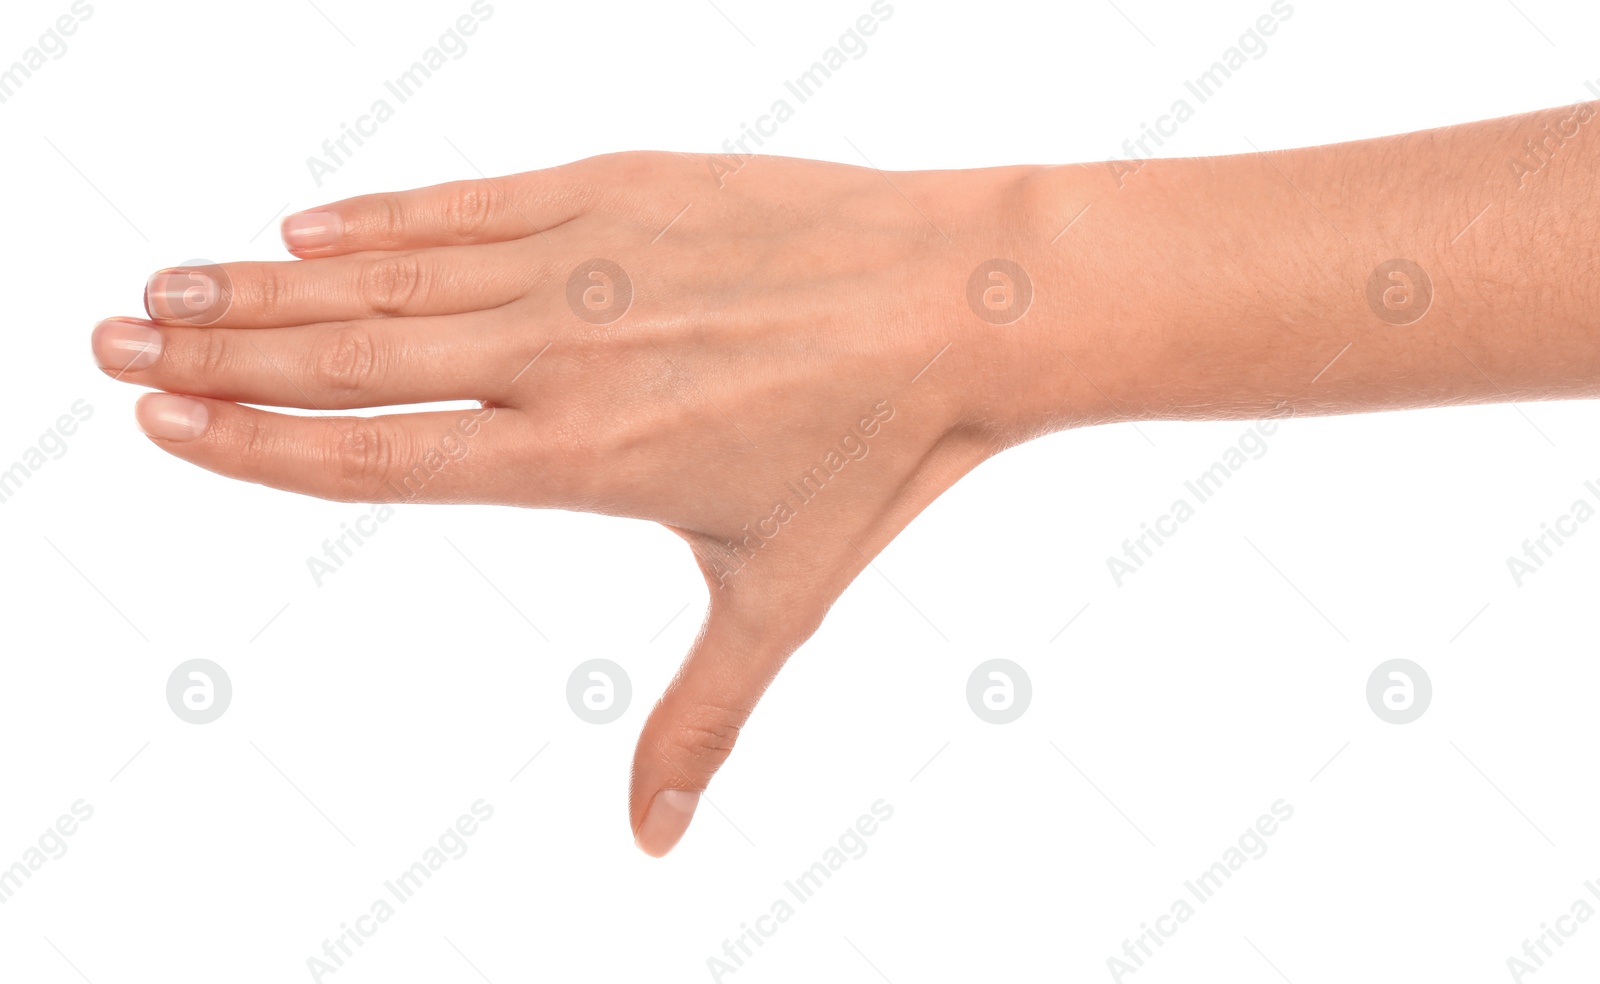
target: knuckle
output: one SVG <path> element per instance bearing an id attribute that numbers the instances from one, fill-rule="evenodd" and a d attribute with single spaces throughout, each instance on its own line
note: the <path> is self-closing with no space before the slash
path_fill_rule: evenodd
<path id="1" fill-rule="evenodd" d="M 402 254 L 367 260 L 360 268 L 358 289 L 361 297 L 373 314 L 394 316 L 411 309 L 423 295 L 425 272 L 420 258 L 414 254 Z"/>
<path id="2" fill-rule="evenodd" d="M 254 280 L 251 301 L 259 314 L 270 319 L 281 312 L 289 300 L 289 286 L 281 269 L 271 266 L 265 266 Z"/>
<path id="3" fill-rule="evenodd" d="M 356 418 L 344 420 L 343 426 L 332 429 L 331 446 L 328 454 L 331 473 L 338 478 L 338 487 L 348 501 L 378 501 L 382 497 L 379 492 L 390 473 L 397 452 L 392 441 L 381 426 L 372 420 Z"/>
<path id="4" fill-rule="evenodd" d="M 229 377 L 234 367 L 234 355 L 233 346 L 229 344 L 229 335 L 225 332 L 200 329 L 184 333 L 195 340 L 194 367 L 200 380 L 220 381 Z"/>
<path id="5" fill-rule="evenodd" d="M 380 235 L 383 242 L 392 243 L 402 241 L 407 235 L 407 212 L 396 195 L 384 195 L 378 198 L 376 213 L 380 228 Z"/>
<path id="6" fill-rule="evenodd" d="M 540 469 L 547 492 L 559 501 L 577 503 L 596 502 L 608 492 L 615 493 L 614 483 L 608 482 L 609 470 L 605 467 L 612 459 L 598 443 L 593 431 L 573 415 L 554 414 L 540 426 L 537 443 Z"/>
<path id="7" fill-rule="evenodd" d="M 452 232 L 460 240 L 470 242 L 479 240 L 489 227 L 495 207 L 494 198 L 495 192 L 483 182 L 469 181 L 458 185 L 445 196 L 442 205 L 444 227 Z"/>
<path id="8" fill-rule="evenodd" d="M 731 753 L 739 737 L 747 712 L 724 707 L 696 704 L 685 711 L 673 722 L 669 742 L 691 758 L 695 765 L 709 773 L 717 770 Z"/>
<path id="9" fill-rule="evenodd" d="M 312 354 L 311 376 L 314 387 L 322 394 L 339 399 L 369 391 L 377 385 L 380 379 L 379 351 L 370 329 L 358 323 L 347 323 L 334 328 L 325 344 L 317 346 Z"/>
<path id="10" fill-rule="evenodd" d="M 270 432 L 258 414 L 248 414 L 240 417 L 231 434 L 231 442 L 235 456 L 242 465 L 253 472 L 270 467 L 273 461 L 274 449 Z"/>

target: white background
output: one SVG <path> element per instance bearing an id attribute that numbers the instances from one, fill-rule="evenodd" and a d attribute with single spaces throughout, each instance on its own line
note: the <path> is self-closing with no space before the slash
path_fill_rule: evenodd
<path id="1" fill-rule="evenodd" d="M 463 57 L 448 64 L 320 189 L 304 164 L 470 6 L 457 2 L 104 3 L 0 111 L 8 323 L 0 469 L 18 459 L 79 398 L 94 415 L 0 510 L 5 646 L 0 671 L 0 868 L 16 860 L 79 798 L 95 815 L 0 910 L 0 978 L 21 981 L 308 981 L 311 957 L 480 797 L 494 817 L 331 978 L 338 981 L 710 980 L 707 962 L 880 798 L 894 817 L 732 977 L 736 981 L 1110 980 L 1106 962 L 1280 798 L 1295 814 L 1132 981 L 1508 980 L 1507 960 L 1599 878 L 1594 611 L 1600 523 L 1586 527 L 1519 588 L 1505 563 L 1600 478 L 1594 404 L 1535 404 L 1293 421 L 1121 589 L 1105 561 L 1245 431 L 1245 422 L 1117 426 L 1060 434 L 993 459 L 928 509 L 851 588 L 772 688 L 676 853 L 658 862 L 634 850 L 626 819 L 627 772 L 638 727 L 695 633 L 706 591 L 679 540 L 647 524 L 555 512 L 406 506 L 319 589 L 305 562 L 363 510 L 218 478 L 160 453 L 133 426 L 134 390 L 93 368 L 87 335 L 99 317 L 138 313 L 146 275 L 187 259 L 281 258 L 275 216 L 351 195 L 531 169 L 617 149 L 719 150 L 868 9 L 868 0 L 525 5 L 500 0 Z M 892 17 L 764 149 L 795 155 L 905 169 L 1108 159 L 1269 8 L 1268 2 L 896 3 Z M 1600 14 L 1579 2 L 1479 0 L 1446 4 L 1295 0 L 1293 17 L 1165 149 L 1194 156 L 1354 139 L 1573 103 L 1600 74 Z M 614 725 L 583 724 L 564 703 L 568 672 L 594 656 L 616 660 L 633 678 L 634 704 Z M 193 656 L 219 661 L 233 679 L 233 706 L 205 727 L 179 721 L 163 697 L 168 673 Z M 1394 656 L 1417 660 L 1433 679 L 1433 704 L 1415 724 L 1387 725 L 1366 704 L 1367 675 Z M 983 724 L 965 704 L 967 675 L 997 656 L 1027 668 L 1034 703 L 1014 725 Z M 8 0 L 0 14 L 0 65 L 19 55 L 68 8 L 67 0 Z M 1580 928 L 1537 975 L 1539 984 L 1592 979 L 1600 967 L 1600 918 Z"/>

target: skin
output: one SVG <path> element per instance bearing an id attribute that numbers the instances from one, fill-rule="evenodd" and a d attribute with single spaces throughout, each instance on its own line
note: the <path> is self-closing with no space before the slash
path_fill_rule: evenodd
<path id="1" fill-rule="evenodd" d="M 351 199 L 288 218 L 284 236 L 296 260 L 157 273 L 146 296 L 147 318 L 102 321 L 92 343 L 108 376 L 159 391 L 139 401 L 139 422 L 164 451 L 226 476 L 344 502 L 475 502 L 583 510 L 659 521 L 685 539 L 709 586 L 709 612 L 689 655 L 646 723 L 634 757 L 629 812 L 637 844 L 656 857 L 672 849 L 766 687 L 854 577 L 926 505 L 989 455 L 1047 432 L 1112 421 L 1306 415 L 1494 401 L 1592 397 L 1600 386 L 1597 170 L 1592 105 L 1329 147 L 1195 160 L 896 173 L 806 160 L 627 152 L 522 175 Z M 473 399 L 484 409 L 353 417 L 333 410 Z M 973 274 L 995 257 L 1018 264 L 1033 296 L 1024 308 L 1021 277 Z M 595 257 L 617 264 L 624 279 L 584 276 Z M 330 410 L 317 416 L 275 414 L 239 403 Z M 1396 257 L 1416 263 L 1392 277 L 1378 267 Z"/>

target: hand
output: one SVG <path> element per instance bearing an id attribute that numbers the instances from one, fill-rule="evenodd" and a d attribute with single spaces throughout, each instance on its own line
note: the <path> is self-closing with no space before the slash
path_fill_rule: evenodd
<path id="1" fill-rule="evenodd" d="M 139 401 L 139 423 L 163 450 L 222 475 L 325 498 L 361 502 L 477 502 L 583 510 L 659 521 L 686 539 L 711 589 L 707 619 L 682 668 L 647 721 L 635 754 L 629 815 L 640 848 L 659 857 L 676 843 L 763 691 L 850 581 L 921 509 L 984 458 L 1024 435 L 1012 388 L 1028 363 L 1022 345 L 969 308 L 967 283 L 977 265 L 1006 252 L 1016 233 L 1014 192 L 1023 169 L 881 174 L 871 169 L 788 159 L 725 159 L 631 152 L 512 177 L 351 199 L 286 219 L 283 235 L 299 261 L 235 263 L 155 274 L 146 293 L 148 320 L 112 319 L 95 328 L 97 361 L 113 378 L 162 390 Z M 476 399 L 483 409 L 365 416 L 283 416 L 238 403 L 330 410 Z"/>

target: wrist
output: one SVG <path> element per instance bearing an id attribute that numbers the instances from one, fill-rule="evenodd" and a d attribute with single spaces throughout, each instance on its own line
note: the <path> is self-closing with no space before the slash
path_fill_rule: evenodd
<path id="1" fill-rule="evenodd" d="M 1157 402 L 1152 386 L 1160 375 L 1158 361 L 1170 344 L 1165 303 L 1171 284 L 1153 279 L 1151 221 L 1137 191 L 1119 192 L 1117 175 L 1106 163 L 1064 166 L 1022 166 L 897 175 L 910 200 L 963 203 L 959 213 L 933 239 L 930 229 L 917 230 L 928 244 L 918 281 L 924 300 L 939 299 L 913 345 L 920 359 L 934 358 L 918 376 L 937 377 L 952 427 L 998 449 L 1069 427 L 1149 418 Z M 1169 261 L 1183 248 L 1169 215 L 1163 212 L 1159 248 Z M 1171 162 L 1146 162 L 1151 170 Z"/>
<path id="2" fill-rule="evenodd" d="M 1070 427 L 1148 418 L 1152 403 L 1147 387 L 1154 356 L 1160 351 L 1168 318 L 1160 307 L 1168 285 L 1150 278 L 1148 223 L 1133 192 L 1122 193 L 1116 172 L 1106 163 L 1032 168 L 1015 177 L 1006 199 L 1009 257 L 1014 268 L 1002 272 L 1017 281 L 1011 288 L 1028 298 L 1027 310 L 1009 324 L 995 325 L 976 320 L 1000 364 L 987 375 L 1009 410 L 1000 421 L 1002 439 L 1009 445 Z M 1176 232 L 1168 225 L 1161 248 L 1171 253 Z"/>

